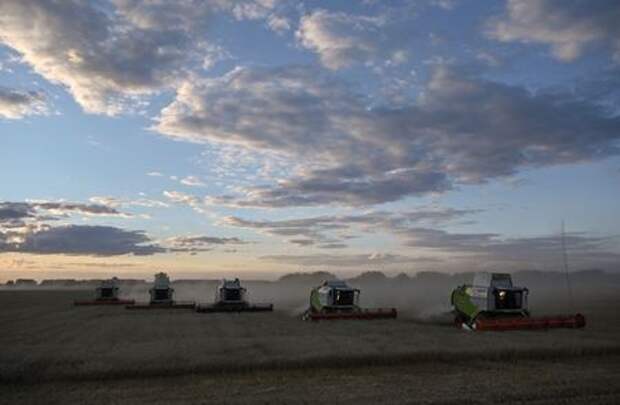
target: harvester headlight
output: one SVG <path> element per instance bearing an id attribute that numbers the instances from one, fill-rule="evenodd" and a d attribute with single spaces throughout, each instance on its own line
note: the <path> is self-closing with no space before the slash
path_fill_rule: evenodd
<path id="1" fill-rule="evenodd" d="M 506 291 L 500 291 L 499 294 L 499 299 L 502 300 L 506 297 Z"/>

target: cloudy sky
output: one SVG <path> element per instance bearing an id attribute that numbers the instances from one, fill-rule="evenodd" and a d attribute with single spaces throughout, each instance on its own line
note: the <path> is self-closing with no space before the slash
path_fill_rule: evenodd
<path id="1" fill-rule="evenodd" d="M 296 0 L 1 0 L 0 5 L 0 281 L 17 277 L 147 276 L 160 269 L 179 277 L 230 275 L 271 278 L 290 271 L 326 270 L 341 274 L 373 270 L 388 272 L 543 269 L 562 269 L 562 221 L 570 268 L 620 269 L 620 110 L 620 3 L 615 0 L 513 0 L 484 2 L 461 0 L 342 1 Z"/>

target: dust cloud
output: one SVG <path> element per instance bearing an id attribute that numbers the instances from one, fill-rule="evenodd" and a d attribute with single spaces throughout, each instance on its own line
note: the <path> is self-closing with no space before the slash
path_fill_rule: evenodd
<path id="1" fill-rule="evenodd" d="M 345 280 L 353 287 L 361 289 L 360 306 L 365 308 L 390 307 L 398 308 L 399 318 L 424 322 L 448 324 L 452 322 L 450 299 L 451 291 L 459 285 L 471 283 L 474 273 L 449 274 L 434 272 L 423 272 L 412 275 L 401 274 L 395 277 L 388 277 L 380 272 L 368 272 Z M 564 273 L 558 272 L 525 271 L 513 273 L 513 284 L 529 288 L 529 307 L 533 315 L 559 312 L 578 312 L 582 306 L 605 296 L 617 295 L 620 288 L 620 274 L 593 270 L 570 273 L 568 284 Z M 291 316 L 299 316 L 308 306 L 310 290 L 326 279 L 337 278 L 333 274 L 322 272 L 310 273 L 295 273 L 283 276 L 278 281 L 240 280 L 247 291 L 247 298 L 252 303 L 273 303 L 275 310 Z M 212 303 L 220 280 L 172 280 L 175 301 L 191 301 L 201 304 Z M 149 299 L 150 282 L 139 280 L 120 280 L 120 297 L 146 303 Z M 4 287 L 2 289 L 94 289 L 98 284 L 97 279 L 79 282 L 74 280 L 68 283 L 51 282 L 35 285 Z"/>

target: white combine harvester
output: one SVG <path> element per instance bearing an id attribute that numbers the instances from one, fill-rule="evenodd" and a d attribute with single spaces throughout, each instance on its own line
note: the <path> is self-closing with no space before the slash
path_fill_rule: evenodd
<path id="1" fill-rule="evenodd" d="M 247 292 L 246 288 L 242 287 L 239 278 L 233 280 L 222 280 L 216 291 L 214 303 L 206 305 L 199 305 L 195 308 L 197 312 L 252 312 L 273 311 L 273 303 L 250 304 L 247 299 Z"/>
<path id="2" fill-rule="evenodd" d="M 127 309 L 192 309 L 196 306 L 194 302 L 179 302 L 174 300 L 174 290 L 171 286 L 169 277 L 166 273 L 160 272 L 155 275 L 153 287 L 149 289 L 150 301 L 147 303 L 138 303 L 126 306 Z"/>
<path id="3" fill-rule="evenodd" d="M 112 279 L 104 280 L 101 283 L 95 290 L 95 298 L 92 300 L 78 300 L 74 301 L 74 305 L 78 306 L 99 305 L 129 305 L 134 304 L 134 300 L 126 299 L 119 299 L 119 292 L 118 279 L 114 276 Z"/>
<path id="4" fill-rule="evenodd" d="M 166 273 L 161 272 L 155 275 L 154 283 L 153 287 L 149 290 L 150 298 L 150 304 L 172 304 L 173 302 L 174 289 L 170 285 L 170 280 Z"/>

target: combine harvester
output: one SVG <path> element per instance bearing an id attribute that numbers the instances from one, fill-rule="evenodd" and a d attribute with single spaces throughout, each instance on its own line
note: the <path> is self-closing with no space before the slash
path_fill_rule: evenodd
<path id="1" fill-rule="evenodd" d="M 466 330 L 487 331 L 497 331 L 560 328 L 583 328 L 585 324 L 585 318 L 582 314 L 541 317 L 530 317 L 527 304 L 529 292 L 527 288 L 513 286 L 510 274 L 481 272 L 476 274 L 472 285 L 463 285 L 457 288 L 452 292 L 451 299 L 456 325 Z"/>
<path id="2" fill-rule="evenodd" d="M 119 295 L 118 279 L 115 277 L 108 280 L 103 280 L 100 285 L 95 291 L 95 298 L 92 300 L 78 300 L 74 301 L 74 306 L 112 305 L 130 305 L 134 304 L 134 300 L 128 299 L 121 299 L 117 296 Z"/>
<path id="3" fill-rule="evenodd" d="M 196 306 L 196 311 L 205 313 L 222 312 L 256 312 L 273 311 L 273 303 L 250 304 L 247 300 L 247 292 L 246 288 L 242 287 L 239 278 L 232 280 L 223 279 L 216 291 L 215 303 L 205 305 L 200 305 Z"/>
<path id="4" fill-rule="evenodd" d="M 348 286 L 344 281 L 336 280 L 325 281 L 319 286 L 312 289 L 310 297 L 310 308 L 304 312 L 302 319 L 315 321 L 320 320 L 347 319 L 367 320 L 397 318 L 397 310 L 394 308 L 359 308 L 359 298 L 360 290 Z"/>
<path id="5" fill-rule="evenodd" d="M 136 303 L 132 305 L 127 305 L 126 309 L 194 309 L 196 303 L 192 302 L 182 302 L 174 301 L 173 297 L 174 295 L 174 290 L 170 285 L 170 280 L 166 273 L 161 272 L 156 274 L 153 287 L 149 290 L 150 300 L 148 303 Z"/>

